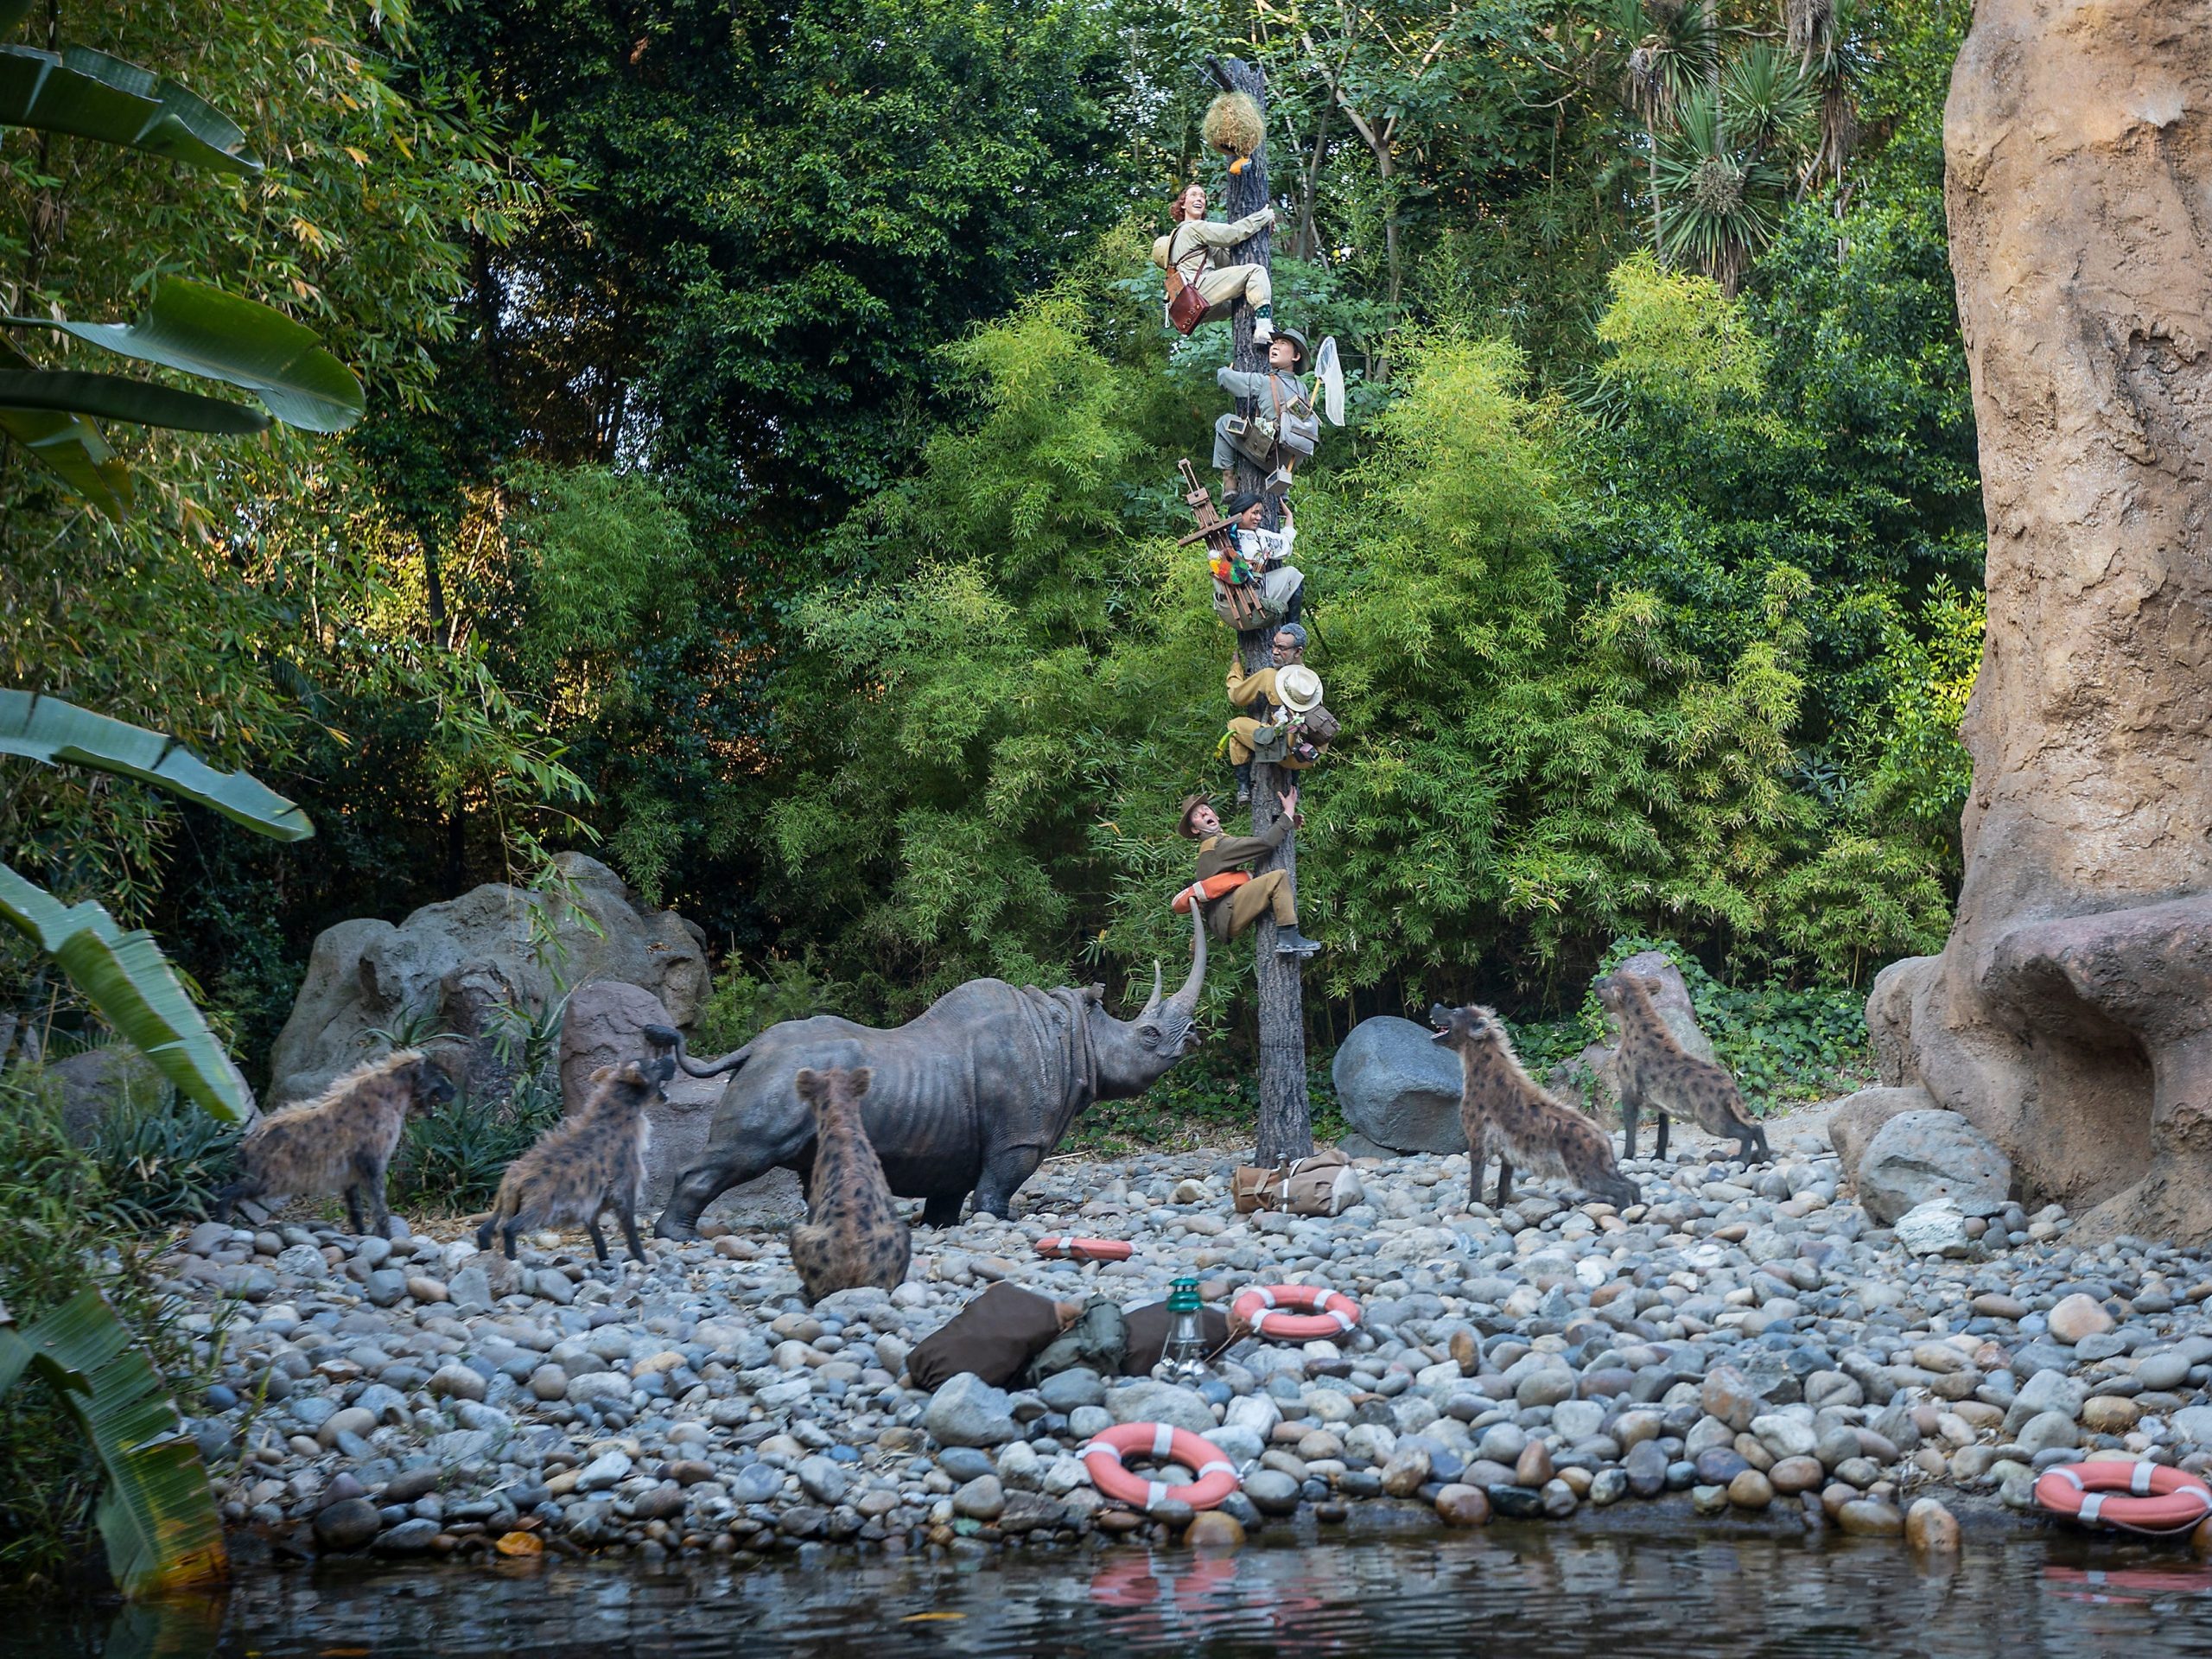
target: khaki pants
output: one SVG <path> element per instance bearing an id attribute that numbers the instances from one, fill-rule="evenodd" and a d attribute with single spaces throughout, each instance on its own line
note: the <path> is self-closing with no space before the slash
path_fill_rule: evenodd
<path id="1" fill-rule="evenodd" d="M 1202 273 L 1197 286 L 1208 304 L 1207 321 L 1219 321 L 1227 318 L 1235 302 L 1240 298 L 1254 308 L 1271 305 L 1271 279 L 1268 268 L 1256 264 L 1242 264 L 1224 267 L 1210 267 Z"/>
<path id="2" fill-rule="evenodd" d="M 1243 766 L 1254 759 L 1254 735 L 1262 722 L 1252 717 L 1239 717 L 1228 722 L 1228 747 L 1232 765 Z M 1306 769 L 1313 763 L 1294 759 L 1287 759 L 1275 763 L 1285 770 L 1296 771 Z"/>
<path id="3" fill-rule="evenodd" d="M 1262 874 L 1209 906 L 1206 920 L 1211 932 L 1223 942 L 1238 937 L 1253 926 L 1262 914 L 1271 912 L 1279 927 L 1294 927 L 1297 922 L 1293 889 L 1283 869 L 1274 869 Z"/>

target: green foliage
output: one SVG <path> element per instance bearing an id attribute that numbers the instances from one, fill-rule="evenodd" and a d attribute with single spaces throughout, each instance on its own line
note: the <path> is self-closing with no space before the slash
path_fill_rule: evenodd
<path id="1" fill-rule="evenodd" d="M 1228 1052 L 1204 1052 L 1180 1063 L 1141 1097 L 1095 1103 L 1080 1115 L 1059 1151 L 1097 1157 L 1129 1157 L 1165 1151 L 1249 1147 L 1257 1109 L 1256 1083 L 1248 1063 Z M 1350 1131 L 1327 1082 L 1334 1054 L 1333 1049 L 1308 1052 L 1308 1093 L 1313 1135 L 1317 1144 L 1333 1142 Z"/>
<path id="2" fill-rule="evenodd" d="M 208 1219 L 215 1197 L 237 1174 L 236 1149 L 243 1131 L 189 1105 L 167 1088 L 145 1099 L 130 1097 L 99 1118 L 86 1147 L 115 1208 L 138 1232 L 152 1231 L 174 1224 Z"/>
<path id="3" fill-rule="evenodd" d="M 176 1410 L 155 1370 L 114 1306 L 97 1289 L 86 1288 L 29 1325 L 17 1327 L 0 1308 L 0 1396 L 8 1394 L 29 1371 L 47 1383 L 99 1460 L 104 1481 L 94 1516 L 116 1582 L 125 1597 L 153 1596 L 222 1581 L 229 1573 L 223 1528 L 196 1446 L 184 1436 Z"/>
<path id="4" fill-rule="evenodd" d="M 484 1103 L 458 1090 L 451 1102 L 410 1117 L 390 1177 L 392 1205 L 423 1215 L 452 1216 L 488 1207 L 506 1166 L 563 1118 L 563 1103 L 557 1084 L 525 1077 L 504 1098 Z"/>
<path id="5" fill-rule="evenodd" d="M 735 1051 L 774 1024 L 817 1015 L 847 1014 L 855 999 L 852 986 L 820 976 L 808 959 L 770 957 L 760 963 L 758 973 L 738 963 L 727 963 L 698 1017 L 693 1050 L 702 1054 L 719 1055 Z"/>
<path id="6" fill-rule="evenodd" d="M 19 1065 L 0 1074 L 0 1300 L 20 1325 L 32 1325 L 90 1287 L 104 1294 L 168 1389 L 185 1394 L 200 1382 L 189 1337 L 175 1322 L 182 1309 L 156 1293 L 149 1259 L 132 1240 L 137 1217 L 132 1193 L 110 1186 L 98 1155 L 73 1145 L 63 1128 L 60 1089 L 35 1067 Z M 102 1481 L 99 1462 L 67 1403 L 44 1382 L 19 1384 L 0 1412 L 0 1567 L 16 1580 L 52 1574 L 86 1539 Z"/>

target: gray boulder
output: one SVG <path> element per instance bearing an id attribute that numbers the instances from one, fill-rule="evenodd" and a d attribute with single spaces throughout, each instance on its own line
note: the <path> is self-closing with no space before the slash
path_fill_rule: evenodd
<path id="1" fill-rule="evenodd" d="M 1383 1152 L 1465 1153 L 1467 1143 L 1459 1119 L 1463 1074 L 1457 1053 L 1434 1041 L 1429 1029 L 1406 1019 L 1382 1015 L 1358 1023 L 1338 1049 L 1331 1075 L 1341 1109 L 1360 1139 Z"/>
<path id="2" fill-rule="evenodd" d="M 1926 1089 L 1916 1084 L 1899 1087 L 1879 1086 L 1859 1090 L 1842 1099 L 1832 1110 L 1827 1124 L 1831 1144 L 1837 1154 L 1844 1179 L 1854 1179 L 1868 1145 L 1891 1120 L 1907 1112 L 1942 1110 Z"/>
<path id="3" fill-rule="evenodd" d="M 950 1377 L 935 1391 L 924 1412 L 921 1427 L 944 1446 L 993 1446 L 1021 1439 L 1021 1429 L 1013 1416 L 1011 1398 L 1006 1390 L 991 1386 L 974 1373 L 963 1372 Z"/>
<path id="4" fill-rule="evenodd" d="M 570 995 L 562 1027 L 558 1065 L 564 1113 L 574 1116 L 591 1096 L 591 1075 L 598 1068 L 642 1057 L 649 1052 L 642 1028 L 648 1025 L 672 1026 L 679 1023 L 658 997 L 641 986 L 604 978 L 579 986 Z M 644 1205 L 656 1210 L 666 1203 L 676 1180 L 684 1170 L 707 1161 L 707 1144 L 715 1107 L 726 1085 L 723 1078 L 699 1079 L 679 1071 L 667 1083 L 664 1099 L 646 1108 L 649 1131 Z"/>
<path id="5" fill-rule="evenodd" d="M 1936 1198 L 1949 1198 L 1962 1214 L 1987 1216 L 2004 1208 L 2013 1176 L 2006 1154 L 1959 1114 L 1941 1110 L 1913 1110 L 1890 1118 L 1866 1145 L 1858 1169 L 1858 1189 L 1862 1207 L 1879 1224 L 1891 1224 L 1917 1206 Z"/>
<path id="6" fill-rule="evenodd" d="M 60 1089 L 64 1131 L 75 1145 L 86 1146 L 105 1120 L 120 1114 L 143 1114 L 160 1108 L 173 1087 L 137 1049 L 127 1043 L 118 1042 L 48 1063 L 46 1073 Z M 246 1097 L 248 1123 L 257 1116 L 253 1092 L 233 1062 L 230 1066 L 235 1084 Z"/>
<path id="7" fill-rule="evenodd" d="M 503 1093 L 513 1072 L 498 1058 L 493 1037 L 506 1007 L 549 1009 L 564 986 L 611 979 L 642 987 L 659 1000 L 679 1028 L 693 1023 L 708 992 L 704 932 L 671 912 L 649 912 L 612 870 L 580 853 L 563 853 L 554 861 L 570 890 L 545 893 L 487 883 L 457 899 L 419 909 L 397 925 L 369 918 L 340 922 L 318 937 L 296 1005 L 270 1055 L 272 1105 L 309 1097 L 368 1055 L 364 1033 L 423 1016 L 469 1039 L 465 1058 L 441 1057 L 476 1096 Z"/>

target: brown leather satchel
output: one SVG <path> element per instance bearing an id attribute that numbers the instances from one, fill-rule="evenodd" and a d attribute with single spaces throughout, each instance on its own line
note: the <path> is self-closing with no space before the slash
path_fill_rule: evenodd
<path id="1" fill-rule="evenodd" d="M 1205 319 L 1211 307 L 1196 281 L 1185 282 L 1172 257 L 1166 280 L 1166 313 L 1168 321 L 1181 334 L 1188 336 Z M 1202 276 L 1210 263 L 1207 250 L 1200 245 L 1198 274 Z"/>

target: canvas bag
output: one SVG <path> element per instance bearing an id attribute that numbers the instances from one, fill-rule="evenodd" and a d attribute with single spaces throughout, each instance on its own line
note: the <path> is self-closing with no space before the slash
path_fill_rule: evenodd
<path id="1" fill-rule="evenodd" d="M 1035 1355 L 1061 1334 L 1055 1301 L 1002 1281 L 990 1285 L 944 1325 L 916 1344 L 907 1357 L 907 1371 L 918 1387 L 933 1391 L 955 1375 L 970 1371 L 995 1387 L 1007 1387 Z"/>
<path id="2" fill-rule="evenodd" d="M 1347 1155 L 1333 1147 L 1284 1167 L 1241 1166 L 1234 1172 L 1231 1184 L 1232 1201 L 1238 1214 L 1275 1209 L 1300 1216 L 1336 1216 L 1361 1201 L 1365 1194 Z"/>
<path id="3" fill-rule="evenodd" d="M 1117 1303 L 1103 1296 L 1090 1299 L 1076 1322 L 1039 1353 L 1030 1365 L 1027 1382 L 1033 1387 L 1046 1377 L 1077 1367 L 1088 1368 L 1103 1377 L 1119 1373 L 1128 1355 L 1128 1336 L 1122 1311 Z"/>
<path id="4" fill-rule="evenodd" d="M 1319 422 L 1309 402 L 1302 398 L 1287 406 L 1279 393 L 1280 376 L 1269 374 L 1270 396 L 1273 402 L 1277 440 L 1283 448 L 1301 458 L 1313 455 L 1319 437 Z"/>

